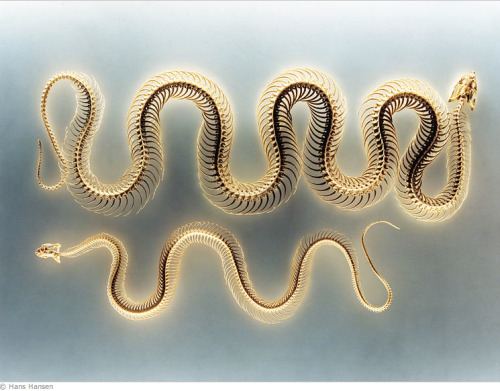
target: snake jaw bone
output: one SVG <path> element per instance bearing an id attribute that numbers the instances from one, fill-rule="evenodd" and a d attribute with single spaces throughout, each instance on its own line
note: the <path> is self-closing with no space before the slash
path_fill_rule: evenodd
<path id="1" fill-rule="evenodd" d="M 464 99 L 469 105 L 472 111 L 474 110 L 476 102 L 477 94 L 477 80 L 475 72 L 470 72 L 461 78 L 459 82 L 455 86 L 451 95 L 449 99 L 449 102 L 455 101 L 460 99 Z"/>
<path id="2" fill-rule="evenodd" d="M 51 243 L 46 243 L 36 250 L 35 253 L 38 257 L 43 258 L 53 258 L 57 263 L 61 263 L 60 254 L 60 249 L 61 245 L 58 243 L 53 244 Z"/>

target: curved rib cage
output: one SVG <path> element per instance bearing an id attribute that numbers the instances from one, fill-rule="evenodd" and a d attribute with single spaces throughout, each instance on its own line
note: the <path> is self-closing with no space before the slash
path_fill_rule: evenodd
<path id="1" fill-rule="evenodd" d="M 242 248 L 234 236 L 224 228 L 211 223 L 193 223 L 182 226 L 172 233 L 165 243 L 160 256 L 158 283 L 156 290 L 150 298 L 142 302 L 134 301 L 127 296 L 125 289 L 125 281 L 128 256 L 124 246 L 119 240 L 108 234 L 102 233 L 89 238 L 80 244 L 60 253 L 60 244 L 45 244 L 36 251 L 36 255 L 42 258 L 53 258 L 60 264 L 60 257 L 76 257 L 103 246 L 111 252 L 113 259 L 108 282 L 108 298 L 114 309 L 126 318 L 137 320 L 149 318 L 157 315 L 167 307 L 173 298 L 178 280 L 180 263 L 184 251 L 191 243 L 201 243 L 212 247 L 220 256 L 226 281 L 237 303 L 251 316 L 260 321 L 267 323 L 276 323 L 293 315 L 299 306 L 307 290 L 313 257 L 316 249 L 323 245 L 334 245 L 342 251 L 350 267 L 355 291 L 362 304 L 371 311 L 380 312 L 388 308 L 392 300 L 392 293 L 389 285 L 375 268 L 368 255 L 364 241 L 364 237 L 368 229 L 376 223 L 383 222 L 395 227 L 386 221 L 376 221 L 367 226 L 362 236 L 362 246 L 371 268 L 386 288 L 388 296 L 385 304 L 381 306 L 374 306 L 366 300 L 360 287 L 356 253 L 349 239 L 342 234 L 329 230 L 321 230 L 302 239 L 294 256 L 289 286 L 283 297 L 273 302 L 269 302 L 259 297 L 253 288 L 249 278 Z"/>
<path id="2" fill-rule="evenodd" d="M 133 101 L 127 117 L 128 140 L 133 163 L 116 184 L 102 184 L 92 172 L 90 166 L 90 152 L 93 138 L 100 125 L 104 101 L 96 83 L 86 75 L 72 72 L 56 75 L 48 83 L 42 95 L 42 117 L 61 167 L 61 180 L 54 186 L 44 185 L 40 179 L 41 143 L 37 174 L 40 185 L 49 191 L 57 188 L 65 182 L 75 198 L 87 209 L 101 213 L 119 215 L 128 213 L 139 203 L 141 209 L 155 192 L 163 174 L 163 153 L 160 130 L 160 111 L 169 98 L 192 100 L 202 112 L 203 123 L 198 138 L 198 158 L 199 176 L 205 195 L 211 203 L 229 213 L 240 214 L 270 212 L 292 195 L 296 188 L 303 160 L 306 178 L 311 188 L 325 201 L 345 209 L 356 210 L 375 204 L 386 196 L 397 174 L 398 178 L 397 189 L 400 203 L 407 212 L 419 219 L 433 221 L 448 218 L 459 208 L 466 197 L 470 170 L 470 133 L 464 108 L 465 101 L 473 108 L 477 86 L 474 72 L 464 76 L 456 86 L 451 99 L 459 101 L 453 113 L 449 114 L 445 104 L 433 89 L 418 80 L 397 80 L 382 85 L 366 98 L 361 109 L 361 122 L 367 158 L 367 168 L 360 177 L 348 177 L 338 169 L 336 157 L 343 133 L 346 111 L 344 99 L 339 89 L 330 77 L 320 72 L 308 69 L 298 69 L 283 73 L 266 88 L 259 103 L 258 112 L 259 131 L 269 167 L 263 178 L 254 183 L 240 183 L 230 174 L 229 163 L 233 134 L 233 119 L 228 100 L 218 86 L 198 73 L 176 71 L 163 73 L 149 79 L 140 89 Z M 63 155 L 46 117 L 47 98 L 53 85 L 61 79 L 69 80 L 76 90 L 78 104 L 76 113 L 66 134 Z M 448 140 L 448 180 L 444 190 L 436 198 L 423 194 L 421 189 L 424 170 L 438 155 Z M 392 115 L 406 108 L 414 110 L 421 118 L 417 133 L 400 162 L 398 145 Z M 312 112 L 301 159 L 293 127 L 291 109 L 299 101 L 306 102 Z"/>

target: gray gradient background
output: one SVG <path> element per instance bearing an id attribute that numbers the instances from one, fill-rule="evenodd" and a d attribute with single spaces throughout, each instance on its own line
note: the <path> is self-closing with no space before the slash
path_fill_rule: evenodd
<path id="1" fill-rule="evenodd" d="M 500 380 L 500 318 L 499 249 L 498 112 L 500 8 L 498 3 L 252 3 L 56 3 L 44 4 L 0 4 L 1 169 L 0 376 L 3 381 L 381 381 Z M 360 174 L 365 164 L 357 111 L 364 97 L 384 81 L 402 77 L 417 78 L 430 84 L 446 99 L 460 76 L 474 69 L 478 75 L 479 92 L 476 110 L 470 115 L 473 138 L 473 163 L 471 187 L 463 208 L 451 220 L 438 224 L 419 223 L 406 215 L 397 204 L 393 192 L 376 206 L 358 213 L 343 211 L 320 201 L 301 178 L 296 195 L 270 215 L 230 216 L 210 205 L 198 185 L 195 146 L 201 116 L 190 102 L 169 102 L 162 113 L 167 171 L 155 197 L 140 214 L 118 219 L 92 214 L 79 207 L 65 188 L 50 194 L 39 189 L 34 176 L 38 137 L 48 147 L 39 112 L 39 97 L 47 80 L 58 71 L 77 70 L 95 76 L 106 99 L 105 117 L 92 152 L 92 169 L 105 181 L 114 182 L 128 165 L 129 154 L 125 134 L 126 112 L 138 87 L 150 76 L 171 69 L 199 71 L 219 84 L 231 102 L 237 125 L 231 163 L 233 173 L 239 180 L 257 180 L 266 169 L 255 120 L 256 105 L 265 86 L 282 71 L 297 67 L 313 67 L 333 76 L 349 102 L 348 125 L 339 156 L 341 167 L 349 174 Z M 288 283 L 291 258 L 300 238 L 325 226 L 346 233 L 360 252 L 360 235 L 366 223 L 385 218 L 402 227 L 398 232 L 385 225 L 374 228 L 366 239 L 375 262 L 394 290 L 394 303 L 383 315 L 366 311 L 355 298 L 347 265 L 338 249 L 324 247 L 317 252 L 308 294 L 295 316 L 279 325 L 264 325 L 254 320 L 238 307 L 228 290 L 215 252 L 198 245 L 187 250 L 176 295 L 170 307 L 156 318 L 138 323 L 124 319 L 107 303 L 106 288 L 111 256 L 103 249 L 60 264 L 39 261 L 33 252 L 41 243 L 58 241 L 67 247 L 103 230 L 122 239 L 131 257 L 127 286 L 131 297 L 148 298 L 156 282 L 158 256 L 164 241 L 177 226 L 200 219 L 224 225 L 239 239 L 245 251 L 250 275 L 258 292 L 270 301 L 282 296 Z M 71 87 L 60 84 L 48 106 L 59 139 L 75 108 Z M 362 259 L 361 277 L 369 299 L 383 303 L 385 293 Z M 412 112 L 397 116 L 398 135 L 403 149 L 412 137 L 418 120 Z M 426 174 L 425 190 L 436 193 L 445 181 L 443 157 Z M 299 140 L 303 140 L 309 116 L 304 103 L 293 110 Z M 56 179 L 52 152 L 46 154 L 43 176 L 47 182 Z"/>

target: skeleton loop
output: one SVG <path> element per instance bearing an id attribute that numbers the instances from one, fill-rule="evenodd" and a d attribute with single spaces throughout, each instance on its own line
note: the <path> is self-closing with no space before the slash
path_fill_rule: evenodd
<path id="1" fill-rule="evenodd" d="M 470 171 L 470 132 L 464 108 L 466 102 L 474 109 L 477 87 L 475 73 L 466 74 L 454 88 L 450 101 L 459 101 L 450 113 L 440 97 L 432 88 L 417 80 L 396 80 L 383 84 L 366 98 L 360 110 L 360 121 L 365 144 L 367 167 L 359 177 L 351 177 L 342 173 L 337 164 L 336 155 L 343 134 L 346 112 L 345 103 L 340 90 L 328 75 L 311 69 L 296 69 L 282 74 L 269 84 L 262 95 L 257 112 L 259 131 L 269 168 L 261 179 L 253 183 L 241 183 L 231 175 L 229 164 L 234 128 L 230 105 L 222 90 L 212 81 L 197 73 L 180 71 L 165 72 L 149 79 L 139 90 L 132 103 L 127 118 L 127 133 L 132 163 L 116 184 L 104 184 L 91 172 L 90 155 L 93 137 L 99 128 L 105 102 L 95 81 L 81 73 L 70 72 L 59 74 L 50 79 L 43 92 L 41 107 L 43 122 L 60 163 L 61 179 L 55 186 L 47 186 L 40 180 L 41 144 L 36 178 L 44 189 L 53 190 L 65 183 L 77 201 L 91 211 L 114 215 L 128 214 L 135 208 L 140 210 L 154 194 L 164 173 L 159 113 L 168 99 L 189 99 L 201 110 L 203 120 L 198 139 L 198 158 L 199 178 L 205 195 L 211 203 L 229 213 L 240 214 L 270 212 L 289 199 L 296 189 L 302 166 L 307 181 L 316 194 L 327 202 L 347 210 L 357 210 L 373 205 L 385 197 L 395 180 L 398 199 L 405 211 L 420 220 L 437 221 L 450 217 L 460 208 L 467 194 Z M 63 78 L 71 82 L 78 96 L 76 113 L 67 130 L 64 146 L 61 151 L 46 115 L 47 101 L 51 87 Z M 443 191 L 433 198 L 425 194 L 421 190 L 424 170 L 438 155 L 447 143 L 448 179 Z M 416 134 L 401 159 L 392 115 L 406 108 L 414 110 L 421 120 Z M 311 114 L 302 155 L 299 150 L 293 127 L 291 109 L 300 100 L 308 104 Z"/>

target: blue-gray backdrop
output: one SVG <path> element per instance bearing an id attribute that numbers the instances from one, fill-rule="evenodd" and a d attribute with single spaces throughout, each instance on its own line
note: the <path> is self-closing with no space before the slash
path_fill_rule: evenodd
<path id="1" fill-rule="evenodd" d="M 11 381 L 379 381 L 500 380 L 500 319 L 499 248 L 498 113 L 500 4 L 461 2 L 315 3 L 287 2 L 261 3 L 126 3 L 14 3 L 0 4 L 0 176 L 0 350 L 0 378 Z M 236 131 L 231 160 L 232 173 L 241 181 L 257 180 L 267 169 L 255 121 L 257 102 L 265 86 L 283 70 L 310 66 L 333 76 L 348 100 L 348 123 L 339 156 L 341 166 L 348 174 L 360 174 L 366 164 L 356 112 L 365 96 L 383 82 L 397 78 L 417 78 L 431 84 L 445 100 L 460 77 L 471 70 L 477 71 L 479 90 L 476 110 L 470 114 L 473 144 L 473 167 L 469 195 L 462 209 L 451 220 L 436 224 L 419 223 L 406 215 L 398 205 L 393 192 L 378 205 L 357 213 L 343 211 L 320 201 L 301 178 L 296 195 L 272 214 L 250 216 L 230 216 L 210 205 L 198 185 L 195 144 L 202 117 L 190 102 L 168 102 L 161 115 L 167 171 L 155 197 L 140 214 L 116 219 L 90 213 L 76 204 L 65 188 L 53 193 L 44 192 L 34 180 L 38 137 L 46 147 L 43 177 L 48 182 L 57 180 L 56 163 L 43 130 L 39 109 L 40 95 L 47 80 L 58 71 L 75 70 L 95 76 L 107 101 L 103 123 L 92 151 L 92 169 L 103 181 L 114 182 L 129 164 L 125 124 L 127 109 L 140 85 L 153 74 L 176 69 L 198 71 L 215 81 L 229 97 L 235 117 Z M 400 232 L 383 225 L 375 228 L 366 239 L 375 263 L 394 289 L 394 302 L 388 311 L 376 315 L 364 309 L 354 296 L 348 267 L 340 251 L 324 247 L 316 253 L 309 292 L 295 316 L 279 325 L 264 325 L 252 319 L 238 307 L 227 289 L 215 251 L 195 245 L 186 252 L 176 295 L 170 307 L 155 319 L 138 322 L 126 320 L 109 306 L 105 292 L 111 257 L 104 249 L 59 264 L 40 261 L 33 252 L 41 243 L 60 241 L 65 248 L 103 230 L 124 241 L 131 257 L 127 285 L 128 294 L 140 300 L 148 297 L 155 287 L 159 252 L 165 239 L 178 225 L 203 220 L 223 225 L 236 235 L 245 250 L 250 276 L 258 292 L 270 301 L 281 296 L 287 287 L 292 256 L 300 238 L 325 226 L 346 233 L 360 252 L 360 235 L 366 223 L 383 218 L 401 226 Z M 68 84 L 60 83 L 49 103 L 49 112 L 60 141 L 75 108 L 74 95 Z M 442 156 L 425 174 L 425 190 L 435 194 L 445 181 L 445 160 Z M 369 299 L 383 303 L 385 292 L 362 259 L 361 278 Z M 414 113 L 402 113 L 396 118 L 401 148 L 406 148 L 418 122 Z M 301 103 L 293 111 L 299 141 L 303 139 L 308 120 L 307 106 Z"/>

